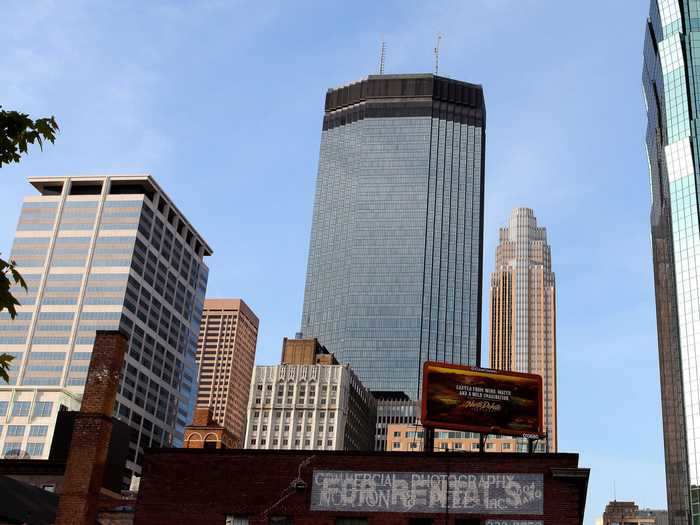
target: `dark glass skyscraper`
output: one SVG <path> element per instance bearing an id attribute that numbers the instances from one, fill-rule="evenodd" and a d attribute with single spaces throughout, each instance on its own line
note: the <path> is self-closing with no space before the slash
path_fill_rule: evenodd
<path id="1" fill-rule="evenodd" d="M 428 359 L 473 365 L 479 363 L 481 311 L 485 112 L 482 87 L 429 74 L 374 76 L 327 91 L 301 329 L 304 337 L 317 337 L 341 362 L 350 363 L 364 384 L 372 390 L 399 390 L 417 396 L 421 363 Z"/>
<path id="2" fill-rule="evenodd" d="M 700 380 L 700 240 L 698 200 L 698 179 L 700 175 L 700 146 L 697 125 L 700 100 L 700 2 L 696 0 L 652 0 L 645 38 L 643 80 L 648 118 L 646 139 L 652 192 L 651 226 L 656 298 L 658 339 L 669 518 L 670 525 L 700 524 Z"/>

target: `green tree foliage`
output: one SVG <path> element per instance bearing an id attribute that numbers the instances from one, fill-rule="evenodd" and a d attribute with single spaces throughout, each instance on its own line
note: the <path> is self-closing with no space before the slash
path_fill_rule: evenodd
<path id="1" fill-rule="evenodd" d="M 29 145 L 37 143 L 42 150 L 44 141 L 54 142 L 56 134 L 59 128 L 54 117 L 42 118 L 35 120 L 31 119 L 28 114 L 12 111 L 3 110 L 0 105 L 0 169 L 4 165 L 20 161 L 21 155 L 27 153 Z M 0 312 L 6 309 L 13 320 L 16 316 L 16 306 L 21 303 L 12 295 L 11 288 L 13 284 L 18 285 L 27 290 L 26 283 L 17 270 L 13 261 L 6 261 L 0 258 Z M 8 370 L 13 357 L 7 354 L 0 354 L 0 379 L 9 382 Z"/>
<path id="2" fill-rule="evenodd" d="M 0 168 L 5 164 L 19 162 L 22 154 L 27 153 L 29 144 L 38 143 L 39 147 L 43 150 L 43 141 L 47 140 L 54 144 L 55 135 L 59 128 L 54 117 L 44 118 L 33 120 L 27 114 L 14 111 L 5 111 L 0 105 Z"/>

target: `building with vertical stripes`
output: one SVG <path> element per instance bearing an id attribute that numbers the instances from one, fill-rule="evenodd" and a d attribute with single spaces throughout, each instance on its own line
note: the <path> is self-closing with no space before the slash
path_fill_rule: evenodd
<path id="1" fill-rule="evenodd" d="M 543 404 L 544 426 L 547 438 L 537 445 L 538 450 L 557 452 L 557 398 L 556 375 L 556 298 L 555 277 L 551 265 L 551 251 L 547 243 L 546 230 L 538 225 L 532 210 L 527 208 L 515 208 L 512 213 L 507 227 L 500 228 L 500 241 L 497 247 L 495 268 L 490 281 L 490 320 L 489 359 L 491 368 L 541 375 L 543 382 Z"/>
<path id="2" fill-rule="evenodd" d="M 197 361 L 199 372 L 197 407 L 211 407 L 213 420 L 233 435 L 233 439 L 238 446 L 242 446 L 244 436 L 249 392 L 255 357 L 259 319 L 242 299 L 205 299 L 198 344 Z"/>
<path id="3" fill-rule="evenodd" d="M 12 291 L 22 304 L 14 321 L 4 311 L 0 315 L 0 349 L 13 355 L 9 385 L 0 385 L 0 449 L 3 457 L 48 458 L 57 412 L 63 409 L 79 410 L 96 330 L 121 330 L 130 340 L 113 415 L 131 426 L 130 454 L 124 478 L 139 472 L 143 450 L 149 446 L 182 445 L 184 427 L 190 420 L 196 392 L 196 346 L 208 274 L 204 259 L 212 250 L 150 175 L 40 178 L 28 179 L 37 193 L 25 198 L 10 256 L 28 283 L 29 293 L 17 288 Z"/>
<path id="4" fill-rule="evenodd" d="M 373 391 L 400 391 L 417 400 L 423 361 L 430 360 L 466 365 L 479 364 L 481 315 L 485 113 L 482 86 L 428 74 L 376 75 L 328 91 L 326 95 L 301 328 L 303 338 L 317 338 L 343 363 L 349 363 L 364 385 Z"/>

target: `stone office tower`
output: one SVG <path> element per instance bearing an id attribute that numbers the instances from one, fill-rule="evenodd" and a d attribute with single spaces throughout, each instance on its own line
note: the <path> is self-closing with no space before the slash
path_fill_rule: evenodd
<path id="1" fill-rule="evenodd" d="M 249 391 L 255 357 L 259 320 L 245 302 L 239 299 L 205 299 L 198 342 L 197 361 L 199 372 L 197 407 L 211 407 L 213 420 L 223 427 L 232 435 L 237 446 L 242 446 L 245 433 Z"/>
<path id="2" fill-rule="evenodd" d="M 348 363 L 370 390 L 402 391 L 416 399 L 422 363 L 427 359 L 467 365 L 478 365 L 480 346 L 485 117 L 482 87 L 430 74 L 372 76 L 327 92 L 326 99 L 301 328 L 303 337 L 316 337 L 343 363 Z"/>
<path id="3" fill-rule="evenodd" d="M 9 385 L 0 385 L 0 444 L 3 455 L 47 459 L 59 409 L 79 410 L 96 330 L 119 330 L 130 339 L 113 415 L 133 428 L 125 477 L 139 472 L 144 448 L 182 444 L 184 428 L 190 419 L 196 392 L 196 344 L 208 274 L 204 259 L 212 250 L 150 175 L 128 176 L 58 177 L 28 179 L 38 194 L 25 197 L 11 254 L 28 283 L 29 291 L 13 290 L 22 305 L 15 320 L 10 320 L 5 311 L 0 314 L 0 350 L 13 354 Z"/>
<path id="4" fill-rule="evenodd" d="M 696 363 L 700 357 L 700 316 L 697 311 L 700 300 L 700 213 L 698 209 L 700 170 L 700 142 L 698 128 L 700 96 L 700 5 L 696 0 L 652 0 L 646 26 L 642 80 L 646 102 L 647 118 L 646 140 L 652 201 L 650 217 L 656 303 L 658 344 L 669 522 L 673 525 L 700 524 L 700 444 L 700 389 Z"/>
<path id="5" fill-rule="evenodd" d="M 544 228 L 538 226 L 532 210 L 527 208 L 515 208 L 512 213 L 508 226 L 500 229 L 500 241 L 496 251 L 496 264 L 490 280 L 490 330 L 489 355 L 491 368 L 541 375 L 543 382 L 543 403 L 544 429 L 548 436 L 546 446 L 538 445 L 540 449 L 557 452 L 556 338 L 556 300 L 555 277 L 551 267 L 551 254 Z"/>

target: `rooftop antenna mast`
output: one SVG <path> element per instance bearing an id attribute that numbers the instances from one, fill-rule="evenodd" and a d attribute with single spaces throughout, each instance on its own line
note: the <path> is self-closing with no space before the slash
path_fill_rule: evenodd
<path id="1" fill-rule="evenodd" d="M 438 32 L 437 37 L 436 45 L 433 51 L 434 51 L 435 69 L 433 74 L 438 75 L 439 65 L 439 57 L 440 45 L 442 37 L 443 36 L 439 33 Z"/>
<path id="2" fill-rule="evenodd" d="M 383 37 L 382 38 L 380 53 L 379 71 L 379 75 L 383 75 L 384 73 L 385 62 L 386 48 L 386 43 Z"/>

